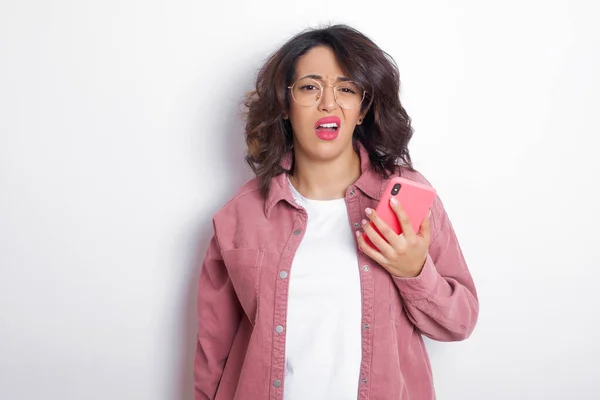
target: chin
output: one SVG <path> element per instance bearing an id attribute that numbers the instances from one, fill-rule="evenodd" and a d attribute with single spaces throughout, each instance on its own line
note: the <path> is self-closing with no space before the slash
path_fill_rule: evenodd
<path id="1" fill-rule="evenodd" d="M 352 142 L 350 141 L 344 140 L 344 138 L 339 137 L 334 140 L 328 141 L 319 140 L 316 142 L 311 143 L 310 147 L 306 149 L 306 153 L 312 158 L 320 161 L 324 161 L 336 159 L 347 151 L 348 151 L 348 148 L 352 149 Z"/>

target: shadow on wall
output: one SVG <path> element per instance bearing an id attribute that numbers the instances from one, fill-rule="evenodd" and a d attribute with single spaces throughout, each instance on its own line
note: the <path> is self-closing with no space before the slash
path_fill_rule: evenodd
<path id="1" fill-rule="evenodd" d="M 201 210 L 201 217 L 197 224 L 195 232 L 188 236 L 192 238 L 192 242 L 188 247 L 191 251 L 189 264 L 186 269 L 188 276 L 186 283 L 185 300 L 181 309 L 181 317 L 182 335 L 180 343 L 180 367 L 177 378 L 179 391 L 177 399 L 182 400 L 193 400 L 193 361 L 196 348 L 197 316 L 196 311 L 197 285 L 203 260 L 213 233 L 212 217 L 231 196 L 248 180 L 254 176 L 244 160 L 246 147 L 244 135 L 244 126 L 241 113 L 244 90 L 249 90 L 253 76 L 246 74 L 230 87 L 238 90 L 231 90 L 224 95 L 221 104 L 225 106 L 221 115 L 199 115 L 198 122 L 198 135 L 206 134 L 203 121 L 209 120 L 216 121 L 213 127 L 218 127 L 219 135 L 215 135 L 207 140 L 215 142 L 215 150 L 221 150 L 221 157 L 217 158 L 222 161 L 220 175 L 223 179 L 220 186 L 225 186 L 225 195 L 208 209 Z M 202 160 L 198 160 L 198 168 L 206 167 L 206 164 L 201 164 Z M 216 143 L 216 138 L 220 138 L 220 143 Z M 241 92 L 238 88 L 244 88 Z"/>

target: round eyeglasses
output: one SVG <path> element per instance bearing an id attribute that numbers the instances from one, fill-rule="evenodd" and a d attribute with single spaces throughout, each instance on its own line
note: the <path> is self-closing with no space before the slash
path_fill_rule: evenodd
<path id="1" fill-rule="evenodd" d="M 313 106 L 319 103 L 323 96 L 324 85 L 318 81 L 311 78 L 301 78 L 290 86 L 288 86 L 295 102 L 301 106 L 308 107 Z M 327 87 L 332 87 L 335 100 L 339 106 L 345 109 L 352 109 L 358 107 L 363 101 L 366 93 L 355 81 L 342 81 L 334 85 L 325 85 Z"/>

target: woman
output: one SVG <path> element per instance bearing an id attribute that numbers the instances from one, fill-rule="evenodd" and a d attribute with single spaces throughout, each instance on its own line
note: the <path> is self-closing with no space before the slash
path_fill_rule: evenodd
<path id="1" fill-rule="evenodd" d="M 435 398 L 430 364 L 421 334 L 440 341 L 458 341 L 469 337 L 478 317 L 478 302 L 475 288 L 450 222 L 438 197 L 417 233 L 413 231 L 401 204 L 391 204 L 404 229 L 402 236 L 391 232 L 374 210 L 390 177 L 399 175 L 428 185 L 424 177 L 412 168 L 407 146 L 412 134 L 411 122 L 399 99 L 399 73 L 393 61 L 367 37 L 352 28 L 340 25 L 304 32 L 294 37 L 273 54 L 258 74 L 255 91 L 247 97 L 246 139 L 248 147 L 247 160 L 256 175 L 214 217 L 214 232 L 199 278 L 198 301 L 198 340 L 195 361 L 195 399 L 240 400 L 395 399 L 430 400 Z M 367 221 L 372 221 L 387 239 L 380 238 Z M 376 250 L 365 243 L 364 234 L 376 245 Z"/>

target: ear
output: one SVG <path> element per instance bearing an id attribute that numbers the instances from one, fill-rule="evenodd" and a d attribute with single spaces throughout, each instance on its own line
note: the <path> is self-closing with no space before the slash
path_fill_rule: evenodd
<path id="1" fill-rule="evenodd" d="M 282 113 L 282 118 L 285 120 L 287 120 L 289 117 L 287 112 L 285 111 L 283 112 Z"/>
<path id="2" fill-rule="evenodd" d="M 366 109 L 360 113 L 357 121 L 357 125 L 361 125 L 365 117 L 368 112 L 370 107 L 366 107 L 368 108 Z"/>
<path id="3" fill-rule="evenodd" d="M 357 121 L 357 125 L 361 125 L 367 112 L 365 110 L 365 112 L 360 114 L 358 119 Z"/>

